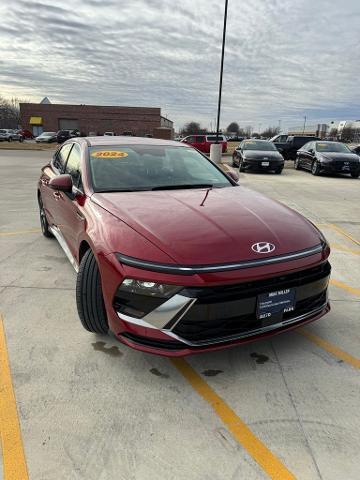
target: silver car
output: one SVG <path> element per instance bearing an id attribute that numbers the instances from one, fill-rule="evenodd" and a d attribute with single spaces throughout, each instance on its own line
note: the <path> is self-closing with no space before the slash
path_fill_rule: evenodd
<path id="1" fill-rule="evenodd" d="M 56 142 L 57 140 L 57 133 L 55 132 L 43 132 L 42 134 L 35 138 L 35 142 L 38 143 L 49 143 Z"/>
<path id="2" fill-rule="evenodd" d="M 23 136 L 19 133 L 12 129 L 0 129 L 0 141 L 7 141 L 9 142 L 14 141 L 18 141 L 22 142 L 24 140 Z"/>

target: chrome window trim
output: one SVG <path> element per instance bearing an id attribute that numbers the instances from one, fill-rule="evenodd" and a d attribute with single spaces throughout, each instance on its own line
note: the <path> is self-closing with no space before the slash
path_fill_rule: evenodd
<path id="1" fill-rule="evenodd" d="M 205 265 L 181 265 L 163 264 L 140 259 L 124 255 L 120 253 L 116 253 L 117 258 L 122 264 L 145 270 L 171 274 L 190 275 L 205 273 L 221 272 L 247 268 L 251 268 L 269 265 L 282 262 L 304 258 L 322 252 L 323 248 L 323 244 L 319 244 L 313 247 L 299 251 L 283 255 L 269 257 L 256 260 L 246 260 L 229 264 Z"/>

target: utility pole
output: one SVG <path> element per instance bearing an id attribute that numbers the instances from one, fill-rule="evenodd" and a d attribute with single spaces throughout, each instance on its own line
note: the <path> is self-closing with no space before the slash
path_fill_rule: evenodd
<path id="1" fill-rule="evenodd" d="M 278 126 L 279 130 L 279 134 L 281 131 L 281 119 L 278 120 L 279 124 L 279 128 Z"/>
<path id="2" fill-rule="evenodd" d="M 221 56 L 220 79 L 219 84 L 218 107 L 217 115 L 216 136 L 216 143 L 218 143 L 219 128 L 220 120 L 221 103 L 222 91 L 223 74 L 224 56 L 225 48 L 226 34 L 227 16 L 228 4 L 228 0 L 225 0 L 224 18 L 223 27 L 222 50 Z"/>
<path id="3" fill-rule="evenodd" d="M 304 120 L 303 131 L 303 135 L 305 132 L 306 122 L 307 118 L 308 117 L 304 116 Z"/>

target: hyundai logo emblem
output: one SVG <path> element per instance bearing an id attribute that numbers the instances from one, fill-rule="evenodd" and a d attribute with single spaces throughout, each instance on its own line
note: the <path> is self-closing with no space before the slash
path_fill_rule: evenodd
<path id="1" fill-rule="evenodd" d="M 270 253 L 274 251 L 276 246 L 271 243 L 267 242 L 259 242 L 254 244 L 251 247 L 252 250 L 257 253 Z"/>

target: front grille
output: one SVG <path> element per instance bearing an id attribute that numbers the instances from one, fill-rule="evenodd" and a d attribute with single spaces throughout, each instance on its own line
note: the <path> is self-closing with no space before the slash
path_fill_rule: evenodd
<path id="1" fill-rule="evenodd" d="M 296 303 L 295 310 L 283 314 L 281 313 L 273 315 L 271 320 L 273 324 L 290 320 L 315 310 L 326 304 L 328 279 L 331 269 L 330 264 L 326 262 L 320 266 L 300 272 L 281 276 L 270 279 L 234 285 L 215 287 L 189 288 L 181 293 L 193 297 L 197 297 L 196 302 L 172 330 L 178 336 L 192 342 L 208 340 L 236 335 L 251 334 L 251 331 L 264 327 L 263 321 L 256 318 L 257 295 L 286 288 L 296 288 Z"/>

